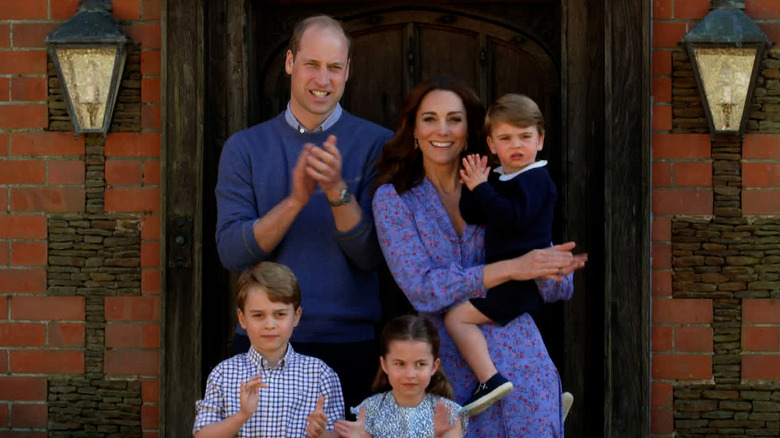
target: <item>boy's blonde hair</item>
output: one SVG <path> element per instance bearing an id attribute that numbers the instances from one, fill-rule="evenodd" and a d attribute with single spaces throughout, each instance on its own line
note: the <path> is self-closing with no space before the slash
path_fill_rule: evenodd
<path id="1" fill-rule="evenodd" d="M 258 287 L 263 289 L 268 295 L 270 301 L 293 305 L 294 309 L 298 309 L 301 302 L 301 294 L 298 281 L 291 269 L 286 266 L 272 262 L 262 262 L 244 271 L 239 278 L 237 286 L 237 306 L 243 312 L 246 299 L 251 289 Z"/>
<path id="2" fill-rule="evenodd" d="M 532 99 L 525 95 L 519 94 L 506 94 L 494 102 L 490 107 L 485 118 L 485 125 L 484 130 L 487 135 L 492 135 L 492 127 L 502 123 L 509 124 L 513 126 L 520 127 L 536 126 L 540 135 L 544 134 L 544 118 L 538 106 Z"/>

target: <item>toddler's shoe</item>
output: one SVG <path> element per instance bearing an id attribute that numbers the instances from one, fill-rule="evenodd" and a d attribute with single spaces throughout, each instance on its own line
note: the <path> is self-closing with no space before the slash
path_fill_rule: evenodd
<path id="1" fill-rule="evenodd" d="M 485 382 L 480 382 L 475 389 L 471 398 L 464 407 L 469 412 L 469 416 L 475 416 L 487 409 L 491 405 L 506 395 L 513 390 L 513 384 L 505 378 L 500 373 L 496 373 Z"/>

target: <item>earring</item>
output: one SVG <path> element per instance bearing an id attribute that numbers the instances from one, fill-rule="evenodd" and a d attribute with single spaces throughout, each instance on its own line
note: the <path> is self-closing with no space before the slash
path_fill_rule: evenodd
<path id="1" fill-rule="evenodd" d="M 414 149 L 418 149 L 419 147 L 419 142 L 417 138 L 415 137 L 413 137 L 414 141 Z"/>

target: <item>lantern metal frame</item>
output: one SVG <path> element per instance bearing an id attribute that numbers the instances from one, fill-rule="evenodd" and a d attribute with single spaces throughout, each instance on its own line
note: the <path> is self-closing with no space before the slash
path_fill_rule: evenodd
<path id="1" fill-rule="evenodd" d="M 75 134 L 84 133 L 101 133 L 105 135 L 110 128 L 116 102 L 127 57 L 128 48 L 132 43 L 131 39 L 116 22 L 111 14 L 112 6 L 110 0 L 81 0 L 76 13 L 69 19 L 49 34 L 45 40 L 59 79 Z M 58 50 L 63 49 L 115 49 L 116 51 L 106 103 L 102 122 L 98 128 L 87 128 L 80 125 L 62 68 Z"/>
<path id="2" fill-rule="evenodd" d="M 743 11 L 745 7 L 743 0 L 712 0 L 710 7 L 711 11 L 683 38 L 682 43 L 685 47 L 691 62 L 699 91 L 702 103 L 712 136 L 725 134 L 730 135 L 738 134 L 744 136 L 750 111 L 755 85 L 765 53 L 772 45 L 767 36 Z M 745 103 L 738 128 L 727 130 L 718 129 L 714 123 L 711 106 L 706 94 L 699 64 L 695 56 L 696 49 L 744 49 L 747 48 L 756 48 L 756 55 L 752 67 Z"/>

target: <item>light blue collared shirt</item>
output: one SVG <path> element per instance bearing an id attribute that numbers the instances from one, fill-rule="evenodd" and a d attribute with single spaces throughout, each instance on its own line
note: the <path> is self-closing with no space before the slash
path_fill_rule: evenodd
<path id="1" fill-rule="evenodd" d="M 290 104 L 289 101 L 285 113 L 285 119 L 288 125 L 300 132 L 302 134 L 306 132 L 320 132 L 328 129 L 336 123 L 340 118 L 343 112 L 343 109 L 338 102 L 333 112 L 325 119 L 322 124 L 311 131 L 302 126 L 293 114 L 290 108 Z"/>

